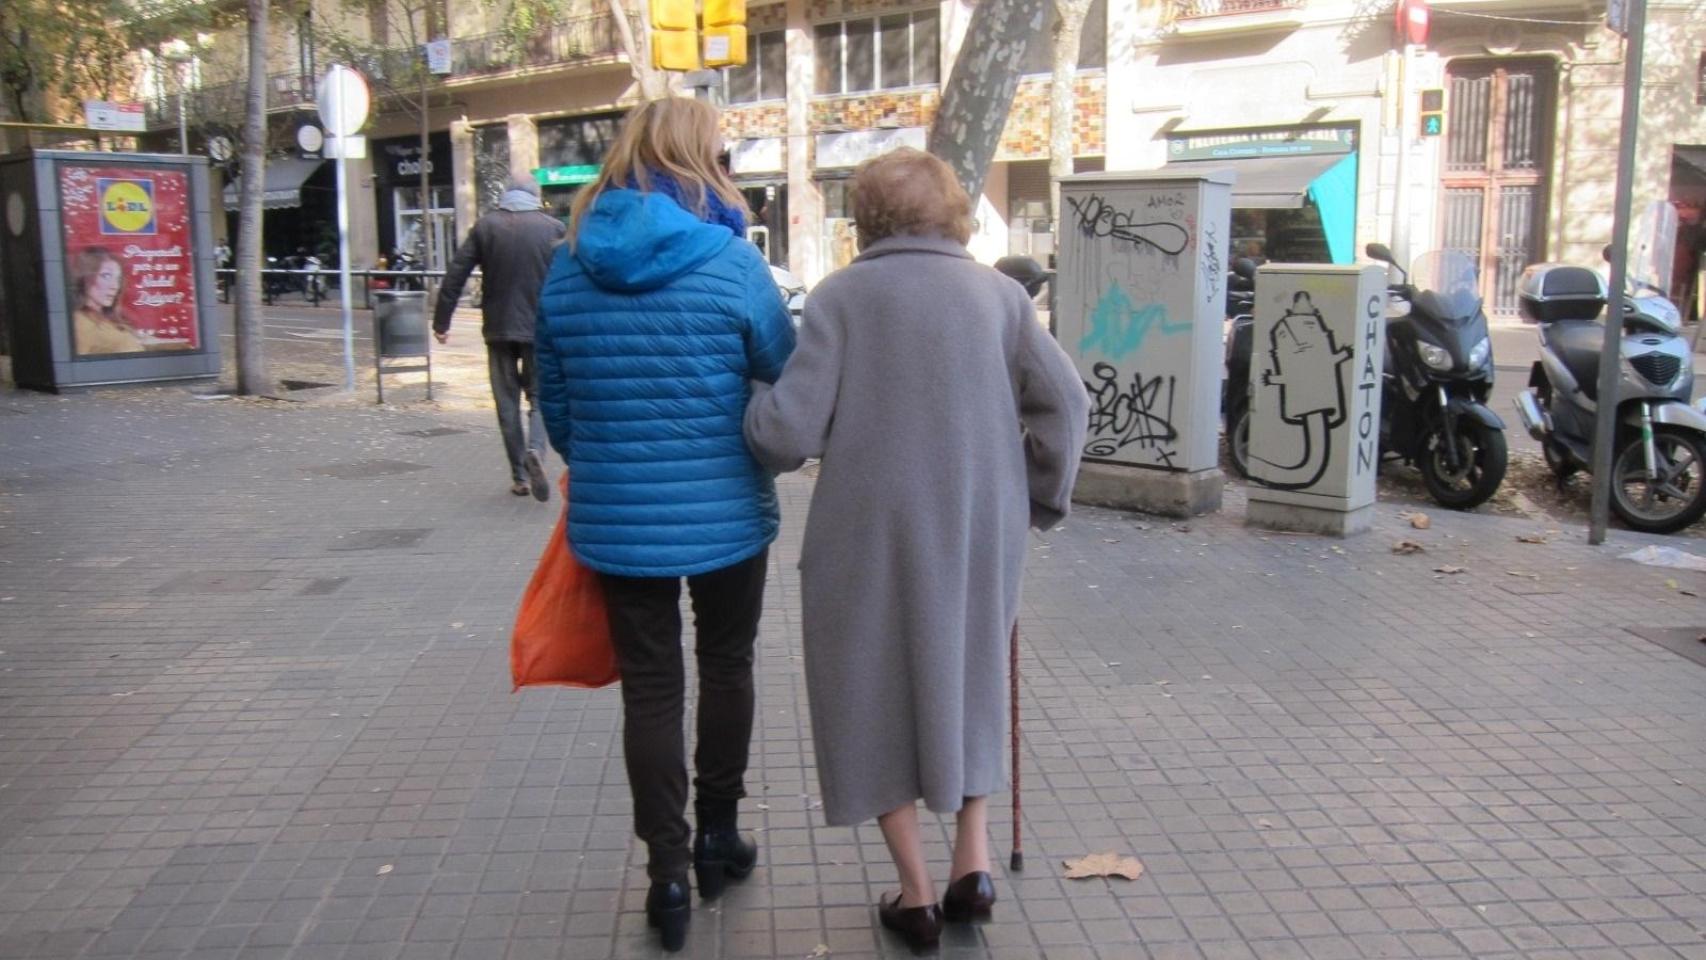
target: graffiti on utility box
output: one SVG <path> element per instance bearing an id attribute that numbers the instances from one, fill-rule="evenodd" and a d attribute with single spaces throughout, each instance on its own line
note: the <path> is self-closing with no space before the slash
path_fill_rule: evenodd
<path id="1" fill-rule="evenodd" d="M 1197 472 L 1217 467 L 1217 393 L 1224 291 L 1223 239 L 1230 229 L 1229 184 L 1196 176 L 1150 175 L 1119 177 L 1096 175 L 1062 180 L 1062 204 L 1066 214 L 1059 249 L 1055 324 L 1058 338 L 1073 358 L 1092 403 L 1085 458 L 1096 462 L 1169 471 Z"/>
<path id="2" fill-rule="evenodd" d="M 1268 265 L 1258 272 L 1253 335 L 1256 348 L 1250 374 L 1249 460 L 1252 497 L 1351 510 L 1373 502 L 1378 453 L 1384 310 L 1384 278 L 1378 268 L 1335 267 L 1306 265 Z"/>

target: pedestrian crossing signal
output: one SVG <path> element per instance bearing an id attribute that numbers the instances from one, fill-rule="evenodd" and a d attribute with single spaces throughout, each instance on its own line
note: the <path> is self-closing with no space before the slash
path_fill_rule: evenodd
<path id="1" fill-rule="evenodd" d="M 1437 137 L 1443 135 L 1444 121 L 1445 91 L 1437 88 L 1420 90 L 1420 135 L 1424 137 Z"/>
<path id="2" fill-rule="evenodd" d="M 691 71 L 699 68 L 699 43 L 697 10 L 693 0 L 650 0 L 649 7 L 653 67 L 668 70 Z"/>

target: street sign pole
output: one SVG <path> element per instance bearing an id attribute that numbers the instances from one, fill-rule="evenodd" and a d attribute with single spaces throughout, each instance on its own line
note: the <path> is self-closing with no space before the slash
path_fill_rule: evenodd
<path id="1" fill-rule="evenodd" d="M 1614 220 L 1608 298 L 1596 396 L 1596 418 L 1592 459 L 1593 484 L 1589 538 L 1590 545 L 1602 544 L 1607 536 L 1611 490 L 1617 478 L 1611 477 L 1617 408 L 1617 390 L 1620 378 L 1623 303 L 1627 274 L 1627 256 L 1644 46 L 1646 0 L 1623 0 L 1610 18 L 1612 27 L 1625 34 L 1625 71 L 1617 173 L 1614 200 Z"/>
<path id="2" fill-rule="evenodd" d="M 347 392 L 355 391 L 355 370 L 353 352 L 353 325 L 349 244 L 349 203 L 348 198 L 346 146 L 348 136 L 337 137 L 336 180 L 338 199 L 338 213 L 340 299 L 344 349 L 345 371 L 345 387 Z"/>
<path id="3" fill-rule="evenodd" d="M 1398 262 L 1407 266 L 1411 261 L 1410 246 L 1410 211 L 1407 178 L 1411 175 L 1408 169 L 1408 158 L 1412 133 L 1410 125 L 1412 120 L 1409 104 L 1411 67 L 1417 45 L 1404 38 L 1398 70 L 1397 94 L 1398 98 L 1398 138 L 1395 169 L 1396 190 L 1393 209 L 1392 250 Z"/>
<path id="4" fill-rule="evenodd" d="M 358 73 L 342 65 L 334 65 L 326 74 L 318 94 L 318 107 L 322 124 L 336 143 L 336 177 L 338 200 L 339 267 L 346 391 L 353 392 L 355 388 L 355 369 L 353 353 L 353 329 L 349 245 L 349 210 L 347 164 L 350 140 L 366 122 L 370 101 L 365 81 Z"/>

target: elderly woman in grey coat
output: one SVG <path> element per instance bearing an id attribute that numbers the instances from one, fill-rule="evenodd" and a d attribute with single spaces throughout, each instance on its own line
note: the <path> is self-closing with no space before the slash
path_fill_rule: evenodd
<path id="1" fill-rule="evenodd" d="M 854 214 L 863 253 L 820 283 L 807 302 L 797 350 L 773 388 L 757 385 L 744 422 L 748 443 L 761 462 L 777 472 L 798 469 L 807 458 L 822 457 L 800 559 L 805 666 L 825 818 L 833 826 L 877 818 L 899 872 L 900 894 L 879 902 L 879 919 L 918 949 L 937 942 L 944 921 L 987 916 L 996 897 L 989 873 L 986 797 L 1005 786 L 1007 643 L 1017 616 L 1028 526 L 1047 529 L 1066 517 L 1087 422 L 1088 398 L 1069 358 L 1042 328 L 1021 285 L 974 261 L 965 248 L 971 232 L 972 203 L 945 164 L 924 152 L 903 149 L 866 162 L 854 176 Z M 940 904 L 922 852 L 916 803 L 921 798 L 932 811 L 958 814 L 948 893 Z"/>

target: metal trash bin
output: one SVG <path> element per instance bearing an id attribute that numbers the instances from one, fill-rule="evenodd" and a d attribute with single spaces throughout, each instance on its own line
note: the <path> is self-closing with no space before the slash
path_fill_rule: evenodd
<path id="1" fill-rule="evenodd" d="M 379 402 L 384 403 L 384 374 L 423 371 L 427 374 L 427 398 L 433 400 L 433 388 L 431 364 L 431 343 L 426 312 L 426 293 L 422 291 L 396 290 L 373 290 L 373 302 L 375 363 Z M 424 364 L 387 366 L 385 361 L 406 358 L 424 358 Z"/>

